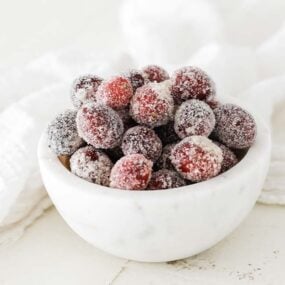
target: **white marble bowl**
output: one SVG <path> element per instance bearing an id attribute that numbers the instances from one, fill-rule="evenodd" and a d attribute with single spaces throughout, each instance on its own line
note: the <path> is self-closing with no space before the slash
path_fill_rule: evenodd
<path id="1" fill-rule="evenodd" d="M 270 154 L 270 133 L 266 127 L 261 121 L 257 119 L 258 132 L 256 141 L 242 160 L 234 167 L 225 173 L 207 181 L 175 189 L 151 191 L 126 191 L 109 188 L 90 183 L 77 177 L 68 171 L 48 148 L 45 135 L 43 135 L 39 143 L 38 154 L 41 171 L 45 186 L 51 198 L 59 212 L 72 229 L 84 239 L 98 248 L 114 255 L 132 260 L 152 262 L 170 261 L 189 257 L 207 249 L 219 242 L 236 228 L 247 215 L 254 205 L 261 191 L 268 169 Z"/>

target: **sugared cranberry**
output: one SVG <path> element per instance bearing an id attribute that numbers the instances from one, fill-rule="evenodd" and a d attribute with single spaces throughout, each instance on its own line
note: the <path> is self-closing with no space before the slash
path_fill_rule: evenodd
<path id="1" fill-rule="evenodd" d="M 147 189 L 152 190 L 161 190 L 165 189 L 181 187 L 186 185 L 185 181 L 177 172 L 166 169 L 164 169 L 153 173 L 149 183 Z"/>
<path id="2" fill-rule="evenodd" d="M 227 146 L 231 148 L 241 149 L 250 147 L 254 142 L 256 135 L 256 124 L 254 119 L 247 111 L 236 105 L 232 104 L 225 104 L 215 109 L 214 111 L 216 118 L 216 126 L 214 130 L 214 136 L 221 142 Z"/>
<path id="3" fill-rule="evenodd" d="M 147 79 L 151 82 L 158 82 L 158 83 L 166 80 L 169 79 L 169 75 L 166 70 L 159 66 L 155 65 L 148 65 L 143 68 L 143 71 Z"/>
<path id="4" fill-rule="evenodd" d="M 215 124 L 215 116 L 211 108 L 207 104 L 199 100 L 194 99 L 183 102 L 176 112 L 175 117 L 174 124 L 174 128 L 177 134 L 180 138 L 184 138 L 188 136 L 196 135 L 207 136 L 213 131 Z"/>
<path id="5" fill-rule="evenodd" d="M 133 95 L 133 91 L 131 83 L 126 77 L 121 76 L 117 76 L 107 80 L 103 81 L 101 85 L 99 87 L 96 96 L 97 102 L 108 106 L 114 109 L 120 109 L 126 107 L 129 103 Z"/>
<path id="6" fill-rule="evenodd" d="M 170 94 L 169 83 L 167 81 L 160 83 L 150 83 L 139 88 L 137 90 L 131 101 L 130 111 L 131 115 L 136 122 L 140 124 L 146 125 L 152 128 L 160 126 L 166 124 L 173 116 L 174 104 L 173 99 Z"/>
<path id="7" fill-rule="evenodd" d="M 133 154 L 137 153 L 142 154 L 148 159 L 155 161 L 158 159 L 161 154 L 162 148 L 162 144 L 159 138 L 153 130 L 147 127 L 141 126 L 135 126 L 126 131 L 123 137 L 122 143 L 121 147 L 124 154 L 126 155 Z"/>
<path id="8" fill-rule="evenodd" d="M 171 157 L 170 159 L 172 150 L 176 144 L 174 143 L 170 144 L 169 144 L 163 147 L 161 156 L 160 156 L 155 165 L 155 168 L 159 170 L 162 169 L 166 169 L 173 170 L 175 169 L 173 165 L 172 166 Z"/>
<path id="9" fill-rule="evenodd" d="M 78 148 L 84 144 L 84 142 L 80 136 L 79 136 L 77 131 L 75 117 L 76 119 L 76 111 L 68 110 L 60 114 L 48 125 L 47 132 L 48 147 L 57 155 L 70 155 L 75 152 Z"/>
<path id="10" fill-rule="evenodd" d="M 165 145 L 176 142 L 179 140 L 180 140 L 174 129 L 174 123 L 175 122 L 171 121 L 165 125 L 155 128 L 155 131 L 161 140 L 163 145 Z"/>
<path id="11" fill-rule="evenodd" d="M 96 102 L 96 93 L 100 84 L 102 83 L 103 79 L 95 75 L 86 75 L 78 78 L 74 80 L 71 91 L 71 99 L 73 104 L 77 109 L 81 107 L 84 104 L 88 102 Z"/>
<path id="12" fill-rule="evenodd" d="M 217 98 L 217 97 L 215 94 L 210 96 L 205 99 L 205 103 L 207 103 L 210 107 L 213 110 L 218 107 L 222 105 L 221 104 Z"/>
<path id="13" fill-rule="evenodd" d="M 88 146 L 81 148 L 75 152 L 72 156 L 70 160 L 70 166 L 72 173 L 90 182 L 106 186 L 109 186 L 109 179 L 111 171 L 113 165 L 111 161 L 107 155 L 91 146 Z"/>
<path id="14" fill-rule="evenodd" d="M 238 163 L 238 159 L 234 152 L 230 149 L 224 145 L 218 142 L 213 142 L 222 149 L 223 159 L 221 169 L 221 173 L 222 173 L 228 170 Z"/>
<path id="15" fill-rule="evenodd" d="M 120 143 L 124 129 L 122 120 L 116 112 L 108 106 L 98 105 L 94 103 L 89 103 L 84 105 L 78 110 L 76 121 L 79 135 L 88 143 L 97 148 L 107 149 L 108 148 L 113 148 L 120 144 Z"/>
<path id="16" fill-rule="evenodd" d="M 124 74 L 130 81 L 133 89 L 133 92 L 135 92 L 137 88 L 141 87 L 142 86 L 146 83 L 148 82 L 148 81 L 145 74 L 141 71 L 132 69 L 133 70 L 131 70 Z"/>
<path id="17" fill-rule="evenodd" d="M 215 92 L 215 84 L 207 74 L 201 69 L 196 67 L 188 66 L 189 67 L 184 67 L 176 71 L 173 76 L 172 79 L 171 93 L 176 101 L 179 102 L 191 99 L 195 99 L 204 100 L 208 97 L 212 96 Z"/>
<path id="18" fill-rule="evenodd" d="M 151 177 L 153 162 L 145 158 L 142 154 L 132 154 L 123 157 L 119 160 L 116 163 L 112 169 L 111 173 L 110 180 L 111 181 L 110 186 L 115 188 L 127 190 L 145 190 Z"/>
<path id="19" fill-rule="evenodd" d="M 171 156 L 171 160 L 177 171 L 185 178 L 191 181 L 196 182 L 203 181 L 211 178 L 215 176 L 220 172 L 223 159 L 222 150 L 210 140 L 208 138 L 201 136 L 191 136 L 184 139 L 173 148 Z"/>

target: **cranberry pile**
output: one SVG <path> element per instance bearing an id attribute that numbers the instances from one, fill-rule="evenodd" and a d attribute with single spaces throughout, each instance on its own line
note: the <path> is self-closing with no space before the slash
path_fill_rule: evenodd
<path id="1" fill-rule="evenodd" d="M 138 70 L 131 70 L 107 79 L 103 79 L 96 75 L 81 76 L 74 81 L 71 92 L 71 100 L 74 106 L 74 110 L 67 110 L 56 117 L 49 125 L 47 130 L 48 146 L 60 159 L 64 157 L 72 173 L 90 182 L 119 189 L 130 190 L 154 190 L 174 188 L 207 180 L 228 170 L 238 163 L 241 151 L 246 150 L 253 144 L 256 136 L 256 125 L 253 117 L 245 110 L 235 104 L 221 104 L 217 98 L 215 85 L 211 78 L 200 68 L 190 66 L 181 68 L 170 76 L 166 70 L 156 65 L 150 65 Z"/>

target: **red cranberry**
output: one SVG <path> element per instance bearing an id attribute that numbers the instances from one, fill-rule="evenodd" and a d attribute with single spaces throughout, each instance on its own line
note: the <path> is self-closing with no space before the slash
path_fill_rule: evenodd
<path id="1" fill-rule="evenodd" d="M 109 179 L 111 171 L 113 165 L 111 161 L 107 155 L 91 146 L 88 146 L 81 148 L 75 152 L 72 156 L 70 160 L 70 166 L 72 173 L 90 182 L 106 186 L 109 186 Z"/>
<path id="2" fill-rule="evenodd" d="M 183 102 L 176 112 L 175 117 L 174 129 L 179 137 L 182 138 L 194 135 L 209 136 L 213 130 L 215 125 L 215 116 L 211 108 L 207 104 L 199 100 L 194 99 Z"/>
<path id="3" fill-rule="evenodd" d="M 151 82 L 158 82 L 158 83 L 166 80 L 169 79 L 169 75 L 166 70 L 159 66 L 155 65 L 149 65 L 145 67 L 144 66 L 143 71 L 147 79 Z"/>
<path id="4" fill-rule="evenodd" d="M 101 103 L 110 107 L 114 109 L 120 109 L 126 107 L 129 103 L 133 95 L 133 91 L 132 86 L 130 82 L 126 77 L 121 76 L 117 76 L 102 82 L 102 83 L 99 87 L 96 96 L 98 104 L 99 103 Z"/>
<path id="5" fill-rule="evenodd" d="M 177 172 L 166 169 L 164 169 L 153 173 L 149 183 L 147 189 L 152 190 L 161 190 L 165 189 L 181 187 L 186 185 L 185 181 Z"/>
<path id="6" fill-rule="evenodd" d="M 80 147 L 85 143 L 79 136 L 77 131 L 75 117 L 76 119 L 76 111 L 68 110 L 60 114 L 48 125 L 47 132 L 48 147 L 57 155 L 70 155 L 76 151 Z"/>
<path id="7" fill-rule="evenodd" d="M 238 163 L 238 159 L 234 152 L 224 145 L 218 142 L 213 142 L 222 149 L 223 159 L 221 169 L 221 173 L 222 173 L 228 170 Z"/>
<path id="8" fill-rule="evenodd" d="M 124 75 L 130 80 L 133 90 L 133 92 L 135 92 L 137 88 L 141 87 L 142 86 L 146 83 L 148 82 L 148 81 L 145 74 L 141 71 L 137 70 L 133 70 L 135 69 L 129 71 Z"/>
<path id="9" fill-rule="evenodd" d="M 99 105 L 93 103 L 89 103 L 82 106 L 79 110 L 76 117 L 78 131 L 80 136 L 89 144 L 90 144 L 96 148 L 106 149 L 115 147 L 120 144 L 120 143 L 124 129 L 122 120 L 119 116 L 114 110 L 107 106 Z"/>
<path id="10" fill-rule="evenodd" d="M 184 139 L 173 148 L 171 156 L 171 160 L 177 171 L 185 178 L 191 181 L 196 182 L 203 181 L 211 178 L 217 175 L 220 171 L 223 158 L 222 154 L 222 150 L 210 140 L 208 138 L 201 136 L 191 136 Z"/>
<path id="11" fill-rule="evenodd" d="M 74 80 L 73 85 L 71 91 L 71 99 L 73 104 L 77 109 L 81 107 L 84 104 L 88 102 L 95 102 L 96 100 L 96 93 L 100 84 L 102 83 L 103 79 L 95 75 L 86 75 L 78 78 Z"/>
<path id="12" fill-rule="evenodd" d="M 254 143 L 256 135 L 256 126 L 254 118 L 245 110 L 238 106 L 233 104 L 225 104 L 215 109 L 214 111 L 216 118 L 216 126 L 214 132 L 214 136 L 221 142 L 230 148 L 241 149 L 250 147 Z"/>
<path id="13" fill-rule="evenodd" d="M 169 85 L 166 81 L 161 83 L 151 83 L 138 88 L 136 92 L 131 101 L 130 111 L 131 115 L 136 122 L 140 124 L 146 125 L 152 128 L 160 126 L 166 124 L 173 116 L 174 103 L 169 90 Z"/>
<path id="14" fill-rule="evenodd" d="M 216 96 L 217 95 L 213 95 L 211 96 L 210 96 L 205 99 L 205 103 L 207 103 L 210 107 L 213 110 L 218 107 L 222 105 L 221 104 L 218 100 Z"/>
<path id="15" fill-rule="evenodd" d="M 158 159 L 161 154 L 162 148 L 162 144 L 159 138 L 152 129 L 142 126 L 135 126 L 126 131 L 126 133 L 124 134 L 121 147 L 124 154 L 127 155 L 137 153 L 142 154 L 148 159 L 155 161 Z"/>
<path id="16" fill-rule="evenodd" d="M 173 170 L 175 169 L 171 162 L 171 158 L 170 160 L 172 150 L 176 144 L 174 143 L 170 144 L 169 144 L 163 147 L 162 153 L 158 160 L 157 161 L 155 165 L 155 168 L 159 170 L 162 169 L 166 169 Z"/>
<path id="17" fill-rule="evenodd" d="M 117 161 L 113 168 L 111 172 L 110 181 L 111 181 L 110 186 L 115 188 L 127 190 L 145 190 L 151 177 L 153 163 L 149 160 L 145 158 L 142 154 L 132 154 L 123 157 Z"/>
<path id="18" fill-rule="evenodd" d="M 176 71 L 172 79 L 171 93 L 176 101 L 179 102 L 191 99 L 195 99 L 204 100 L 208 97 L 212 96 L 215 92 L 215 84 L 207 74 L 201 69 L 196 67 L 188 66 L 189 67 L 184 67 Z"/>

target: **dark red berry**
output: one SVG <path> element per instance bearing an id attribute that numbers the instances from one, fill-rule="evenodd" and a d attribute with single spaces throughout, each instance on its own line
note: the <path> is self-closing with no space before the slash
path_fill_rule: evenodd
<path id="1" fill-rule="evenodd" d="M 137 88 L 138 88 L 149 82 L 146 77 L 145 73 L 144 73 L 141 71 L 132 69 L 126 73 L 125 72 L 125 77 L 126 77 L 130 80 L 133 90 L 133 92 L 135 92 Z"/>
<path id="2" fill-rule="evenodd" d="M 76 118 L 76 111 L 68 110 L 60 114 L 48 125 L 47 132 L 48 147 L 57 155 L 70 155 L 76 151 L 80 147 L 84 144 L 83 139 L 78 135 L 75 118 Z"/>
<path id="3" fill-rule="evenodd" d="M 214 110 L 216 108 L 220 106 L 221 106 L 221 104 L 217 98 L 217 96 L 215 95 L 211 95 L 213 96 L 210 96 L 205 99 L 205 103 L 207 103 L 210 107 L 210 108 Z"/>
<path id="4" fill-rule="evenodd" d="M 256 124 L 254 119 L 247 111 L 236 105 L 232 104 L 225 104 L 215 109 L 214 111 L 216 118 L 216 126 L 214 132 L 214 136 L 221 142 L 230 148 L 241 149 L 250 147 L 254 143 L 256 135 Z"/>
<path id="5" fill-rule="evenodd" d="M 196 67 L 188 66 L 189 67 L 184 67 L 176 71 L 173 76 L 171 80 L 172 80 L 171 93 L 176 101 L 179 102 L 191 99 L 195 99 L 204 100 L 209 97 L 215 94 L 215 84 L 207 74 L 201 69 Z"/>
<path id="6" fill-rule="evenodd" d="M 173 117 L 174 103 L 169 90 L 169 85 L 166 81 L 161 83 L 151 83 L 138 88 L 136 92 L 131 101 L 130 111 L 131 115 L 136 122 L 140 124 L 146 125 L 152 128 L 160 126 L 166 124 Z"/>
<path id="7" fill-rule="evenodd" d="M 184 139 L 175 146 L 172 151 L 171 158 L 172 163 L 176 169 L 184 178 L 189 180 L 195 182 L 203 181 L 211 178 L 215 176 L 220 173 L 223 157 L 222 150 L 210 140 L 203 136 L 191 136 Z"/>
<path id="8" fill-rule="evenodd" d="M 238 163 L 238 159 L 234 152 L 230 149 L 224 145 L 218 142 L 213 142 L 221 148 L 223 156 L 223 159 L 221 169 L 221 173 L 222 173 L 228 170 Z"/>
<path id="9" fill-rule="evenodd" d="M 151 82 L 158 82 L 158 83 L 166 80 L 169 79 L 169 75 L 166 70 L 159 66 L 155 65 L 149 65 L 145 67 L 144 66 L 143 71 L 144 73 L 146 78 Z"/>
<path id="10" fill-rule="evenodd" d="M 118 114 L 114 110 L 107 106 L 99 105 L 93 103 L 89 103 L 82 106 L 79 110 L 76 117 L 78 131 L 79 135 L 88 143 L 96 148 L 100 148 L 104 149 L 113 148 L 120 144 L 124 129 L 122 121 Z"/>
<path id="11" fill-rule="evenodd" d="M 99 87 L 96 95 L 97 101 L 98 103 L 106 105 L 114 109 L 121 109 L 127 107 L 133 95 L 133 89 L 131 83 L 128 78 L 121 76 L 117 76 L 107 80 L 103 81 L 101 85 Z"/>
<path id="12" fill-rule="evenodd" d="M 113 168 L 111 172 L 110 181 L 111 181 L 110 186 L 116 188 L 126 190 L 145 190 L 151 177 L 153 163 L 140 154 L 132 154 L 123 157 L 117 161 Z"/>
<path id="13" fill-rule="evenodd" d="M 187 185 L 185 181 L 177 172 L 166 169 L 164 169 L 153 173 L 149 183 L 147 189 L 152 190 L 161 190 L 180 187 Z"/>
<path id="14" fill-rule="evenodd" d="M 95 75 L 86 75 L 78 78 L 74 80 L 71 91 L 71 99 L 73 104 L 77 109 L 81 107 L 84 104 L 88 102 L 96 102 L 96 93 L 100 84 L 102 83 L 103 79 Z"/>
<path id="15" fill-rule="evenodd" d="M 159 138 L 153 130 L 149 128 L 142 126 L 135 126 L 126 131 L 126 133 L 124 134 L 121 147 L 124 154 L 126 155 L 133 154 L 137 153 L 142 154 L 148 159 L 155 161 L 158 159 L 161 154 L 162 148 L 162 144 Z"/>
<path id="16" fill-rule="evenodd" d="M 72 156 L 70 160 L 70 166 L 72 173 L 90 182 L 106 186 L 109 186 L 109 179 L 111 171 L 113 165 L 111 161 L 107 155 L 91 146 L 88 146 L 81 148 L 75 152 Z"/>
<path id="17" fill-rule="evenodd" d="M 178 136 L 181 138 L 194 135 L 209 136 L 213 130 L 215 126 L 215 116 L 211 108 L 207 104 L 199 100 L 194 99 L 183 102 L 176 112 L 174 122 L 174 128 Z"/>

